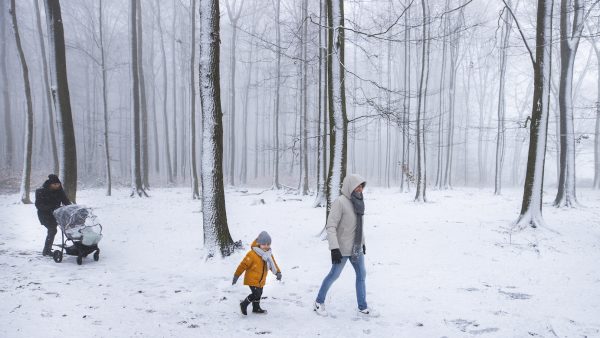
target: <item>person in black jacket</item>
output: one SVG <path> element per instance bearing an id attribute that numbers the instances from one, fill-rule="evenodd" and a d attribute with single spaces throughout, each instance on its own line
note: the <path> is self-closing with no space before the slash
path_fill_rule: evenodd
<path id="1" fill-rule="evenodd" d="M 52 246 L 57 230 L 57 222 L 53 214 L 54 211 L 62 205 L 69 205 L 71 203 L 62 187 L 61 182 L 57 176 L 53 174 L 50 174 L 42 187 L 36 190 L 35 197 L 36 195 L 35 203 L 39 220 L 42 225 L 47 228 L 47 234 L 44 247 L 42 254 L 45 256 L 52 255 Z"/>

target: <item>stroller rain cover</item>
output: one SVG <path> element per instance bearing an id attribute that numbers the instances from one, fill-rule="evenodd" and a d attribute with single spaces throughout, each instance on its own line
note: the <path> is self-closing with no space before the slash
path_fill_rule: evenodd
<path id="1" fill-rule="evenodd" d="M 82 240 L 82 244 L 90 246 L 98 243 L 102 237 L 102 227 L 90 208 L 80 205 L 71 204 L 57 209 L 53 213 L 64 234 L 70 239 Z"/>

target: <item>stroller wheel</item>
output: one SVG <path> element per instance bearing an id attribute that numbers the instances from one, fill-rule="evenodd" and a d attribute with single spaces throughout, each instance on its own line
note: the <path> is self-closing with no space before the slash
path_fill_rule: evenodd
<path id="1" fill-rule="evenodd" d="M 98 261 L 99 259 L 99 255 L 100 251 L 98 250 L 96 250 L 93 256 L 94 261 Z"/>
<path id="2" fill-rule="evenodd" d="M 77 263 L 78 265 L 82 265 L 83 259 L 83 257 L 82 256 L 78 256 L 77 259 Z"/>
<path id="3" fill-rule="evenodd" d="M 53 259 L 56 263 L 60 263 L 61 262 L 63 257 L 63 253 L 59 250 L 55 250 L 53 253 Z"/>

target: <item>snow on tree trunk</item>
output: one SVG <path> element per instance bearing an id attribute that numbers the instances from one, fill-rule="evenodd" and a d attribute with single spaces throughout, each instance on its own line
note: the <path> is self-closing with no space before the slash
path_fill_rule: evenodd
<path id="1" fill-rule="evenodd" d="M 340 194 L 342 181 L 346 174 L 347 150 L 347 126 L 348 122 L 346 113 L 344 53 L 344 13 L 343 0 L 327 0 L 328 20 L 328 74 L 328 93 L 330 128 L 330 156 L 329 171 L 327 183 L 327 210 L 329 210 L 333 202 Z"/>
<path id="2" fill-rule="evenodd" d="M 32 153 L 33 131 L 33 111 L 31 93 L 31 89 L 29 79 L 29 72 L 21 42 L 19 31 L 15 4 L 15 0 L 10 0 L 10 12 L 12 19 L 12 25 L 18 54 L 22 70 L 27 110 L 25 118 L 26 129 L 25 130 L 25 138 L 22 176 L 20 190 L 20 201 L 25 204 L 30 204 L 32 203 L 29 196 L 30 192 L 31 163 Z"/>
<path id="3" fill-rule="evenodd" d="M 0 12 L 0 76 L 2 89 L 4 117 L 4 131 L 5 153 L 6 165 L 9 169 L 13 167 L 13 149 L 14 151 L 13 142 L 10 97 L 9 83 L 7 73 L 7 56 L 6 49 L 7 51 L 8 34 L 6 28 L 6 24 L 7 20 L 5 18 L 6 8 L 2 8 Z"/>
<path id="4" fill-rule="evenodd" d="M 220 31 L 219 24 L 219 0 L 201 0 L 199 8 L 200 40 L 199 66 L 200 82 L 200 91 L 203 135 L 202 140 L 202 166 L 201 170 L 202 192 L 202 203 L 204 238 L 205 249 L 209 257 L 214 255 L 218 249 L 223 256 L 229 256 L 234 250 L 236 246 L 232 239 L 228 228 L 227 221 L 223 179 L 223 128 L 220 91 L 219 56 Z"/>
<path id="5" fill-rule="evenodd" d="M 131 0 L 131 15 L 130 19 L 131 41 L 131 65 L 132 87 L 132 100 L 133 104 L 131 129 L 132 143 L 131 163 L 132 197 L 137 194 L 140 197 L 147 196 L 143 186 L 141 168 L 141 156 L 140 133 L 141 126 L 140 115 L 140 93 L 139 84 L 138 46 L 138 34 L 137 30 L 138 26 L 136 22 L 137 16 L 137 2 L 141 0 Z"/>
<path id="6" fill-rule="evenodd" d="M 537 14 L 536 41 L 534 71 L 534 85 L 533 102 L 530 126 L 530 139 L 526 174 L 521 213 L 515 224 L 521 228 L 528 226 L 536 227 L 545 225 L 542 214 L 543 185 L 549 111 L 552 40 L 552 24 L 553 0 L 538 0 Z"/>
<path id="7" fill-rule="evenodd" d="M 559 97 L 560 123 L 560 172 L 557 195 L 554 201 L 554 206 L 559 207 L 573 207 L 577 204 L 576 189 L 575 156 L 575 141 L 572 86 L 573 82 L 573 69 L 577 51 L 584 25 L 584 4 L 579 0 L 575 0 L 573 9 L 570 8 L 570 1 L 565 0 L 561 0 L 560 7 L 560 66 Z M 572 23 L 570 18 L 572 16 Z"/>
<path id="8" fill-rule="evenodd" d="M 427 202 L 426 193 L 426 168 L 425 145 L 425 130 L 424 126 L 426 107 L 426 96 L 429 67 L 429 44 L 427 26 L 428 16 L 427 18 L 428 6 L 425 0 L 421 0 L 423 18 L 422 19 L 422 47 L 421 70 L 418 97 L 417 100 L 417 110 L 416 127 L 417 141 L 416 145 L 417 155 L 417 175 L 415 201 L 423 202 Z"/>
<path id="9" fill-rule="evenodd" d="M 103 111 L 103 120 L 104 124 L 103 137 L 106 172 L 106 195 L 111 197 L 112 191 L 112 180 L 110 158 L 109 140 L 108 131 L 108 118 L 109 120 L 108 111 L 107 84 L 107 77 L 105 57 L 104 41 L 103 38 L 104 34 L 103 11 L 103 1 L 101 0 L 99 2 L 99 44 L 101 56 L 102 89 Z"/>
<path id="10" fill-rule="evenodd" d="M 190 170 L 191 168 L 192 198 L 195 199 L 199 199 L 200 197 L 198 180 L 196 154 L 196 99 L 195 101 L 196 94 L 195 71 L 195 61 L 196 27 L 196 0 L 192 0 L 191 13 L 191 28 L 192 32 L 191 37 L 191 49 L 190 76 L 191 93 L 190 98 L 190 153 L 191 163 Z"/>
<path id="11" fill-rule="evenodd" d="M 47 108 L 48 122 L 48 129 L 51 145 L 53 165 L 53 172 L 55 173 L 59 172 L 58 150 L 57 149 L 56 140 L 55 123 L 52 102 L 52 96 L 50 88 L 48 64 L 45 45 L 43 37 L 43 33 L 40 15 L 38 0 L 33 0 L 36 18 L 36 27 L 38 31 L 38 35 L 42 60 L 43 82 L 45 96 Z"/>
<path id="12" fill-rule="evenodd" d="M 303 104 L 302 103 L 303 111 L 303 133 L 302 137 L 303 141 L 303 162 L 304 166 L 302 172 L 303 172 L 302 187 L 302 195 L 308 195 L 309 190 L 308 171 L 308 116 L 307 118 L 308 110 L 308 55 L 307 51 L 308 41 L 308 0 L 304 0 L 302 4 L 303 33 L 302 34 L 302 57 L 303 61 L 302 66 L 302 78 L 303 98 L 302 96 Z"/>
<path id="13" fill-rule="evenodd" d="M 70 201 L 76 202 L 77 182 L 77 157 L 75 137 L 68 84 L 64 33 L 59 0 L 44 0 L 45 6 L 48 36 L 49 42 L 49 54 L 53 96 L 58 128 L 59 142 L 59 157 L 60 177 L 65 191 Z"/>

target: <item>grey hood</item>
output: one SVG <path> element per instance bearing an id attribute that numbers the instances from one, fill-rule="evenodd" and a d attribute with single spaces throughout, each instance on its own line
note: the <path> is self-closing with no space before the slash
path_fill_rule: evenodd
<path id="1" fill-rule="evenodd" d="M 342 185 L 341 191 L 342 195 L 343 195 L 349 199 L 351 199 L 351 195 L 352 193 L 359 185 L 364 184 L 366 185 L 366 181 L 360 176 L 357 174 L 348 174 L 344 179 Z"/>

